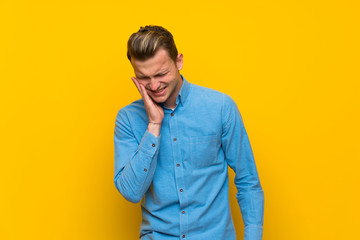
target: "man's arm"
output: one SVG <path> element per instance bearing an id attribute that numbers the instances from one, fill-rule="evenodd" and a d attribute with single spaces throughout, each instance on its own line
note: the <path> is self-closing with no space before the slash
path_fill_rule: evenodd
<path id="1" fill-rule="evenodd" d="M 120 110 L 116 118 L 114 139 L 115 151 L 115 174 L 114 181 L 116 187 L 126 200 L 136 203 L 140 201 L 145 193 L 148 189 L 151 183 L 156 167 L 157 158 L 159 149 L 160 136 L 156 137 L 150 132 L 147 129 L 139 143 L 133 134 L 126 111 Z"/>
<path id="2" fill-rule="evenodd" d="M 237 188 L 237 193 L 236 197 L 241 211 L 245 227 L 244 236 L 245 240 L 262 240 L 264 207 L 264 194 L 259 179 L 252 151 L 251 147 L 242 119 L 235 102 L 229 96 L 224 96 L 223 101 L 223 113 L 224 119 L 223 124 L 222 145 L 228 165 L 235 171 L 235 184 Z"/>
<path id="3" fill-rule="evenodd" d="M 116 187 L 127 200 L 133 202 L 139 202 L 150 186 L 155 171 L 160 141 L 160 135 L 161 125 L 164 115 L 162 107 L 155 103 L 148 95 L 144 86 L 138 82 L 137 78 L 132 78 L 132 79 L 143 99 L 145 108 L 149 122 L 148 127 L 141 140 L 139 143 L 134 135 L 130 124 L 131 120 L 124 109 L 120 110 L 116 118 L 114 142 L 115 146 L 115 174 L 114 181 Z"/>

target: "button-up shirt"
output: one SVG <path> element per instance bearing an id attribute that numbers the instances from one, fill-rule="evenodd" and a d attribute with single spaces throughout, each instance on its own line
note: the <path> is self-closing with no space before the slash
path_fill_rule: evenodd
<path id="1" fill-rule="evenodd" d="M 175 239 L 208 240 L 228 240 L 237 239 L 231 215 L 229 200 L 228 165 L 235 173 L 236 197 L 241 211 L 245 227 L 244 234 L 245 240 L 255 240 L 262 239 L 262 234 L 264 203 L 264 195 L 259 179 L 250 143 L 239 111 L 234 101 L 226 94 L 190 83 L 182 76 L 183 82 L 176 100 L 176 108 L 168 109 L 163 104 L 164 114 L 160 135 L 156 137 L 146 129 L 149 123 L 143 100 L 138 100 L 119 110 L 116 118 L 114 142 L 115 146 L 115 165 L 114 180 L 116 188 L 127 200 L 135 203 L 141 200 L 142 220 L 140 231 L 140 239 L 171 240 Z"/>

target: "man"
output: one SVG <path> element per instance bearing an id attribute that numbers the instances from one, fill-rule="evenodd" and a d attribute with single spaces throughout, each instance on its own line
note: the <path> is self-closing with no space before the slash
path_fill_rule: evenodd
<path id="1" fill-rule="evenodd" d="M 225 94 L 189 83 L 179 72 L 183 65 L 183 55 L 178 53 L 171 33 L 159 26 L 146 26 L 130 36 L 128 43 L 128 57 L 136 75 L 132 79 L 143 98 L 119 110 L 116 120 L 115 131 L 115 176 L 114 180 L 116 187 L 127 200 L 135 203 L 141 200 L 142 218 L 140 233 L 140 240 L 153 239 L 229 240 L 236 239 L 235 231 L 232 220 L 228 195 L 228 164 L 235 172 L 235 182 L 238 192 L 236 196 L 241 210 L 245 226 L 245 240 L 262 240 L 264 195 L 258 176 L 249 140 L 240 114 L 234 101 Z"/>

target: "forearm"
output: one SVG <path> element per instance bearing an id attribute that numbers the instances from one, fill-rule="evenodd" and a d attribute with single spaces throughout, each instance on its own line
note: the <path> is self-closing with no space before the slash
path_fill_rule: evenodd
<path id="1" fill-rule="evenodd" d="M 248 154 L 244 155 L 248 157 L 243 159 L 242 164 L 248 167 L 244 168 L 239 167 L 238 169 L 242 169 L 235 175 L 235 183 L 237 187 L 238 191 L 236 195 L 241 212 L 245 228 L 244 231 L 244 240 L 261 240 L 262 238 L 263 227 L 264 209 L 264 193 L 256 170 L 255 163 L 249 150 Z M 243 160 L 247 158 L 247 161 Z"/>
<path id="2" fill-rule="evenodd" d="M 135 203 L 140 201 L 145 193 L 148 189 L 152 181 L 153 176 L 156 168 L 157 159 L 159 147 L 160 137 L 156 137 L 148 131 L 146 131 L 139 145 L 136 150 L 131 156 L 125 165 L 116 172 L 114 180 L 116 187 L 124 197 L 127 200 Z M 131 149 L 122 148 L 122 152 L 131 151 Z M 122 156 L 121 151 L 118 157 L 120 162 Z M 121 149 L 121 146 L 118 147 Z"/>
<path id="3" fill-rule="evenodd" d="M 264 205 L 264 193 L 260 186 L 256 189 L 253 189 L 247 192 L 242 192 L 244 193 L 237 194 L 238 202 L 240 207 L 245 228 L 244 229 L 244 240 L 262 240 L 263 227 Z"/>

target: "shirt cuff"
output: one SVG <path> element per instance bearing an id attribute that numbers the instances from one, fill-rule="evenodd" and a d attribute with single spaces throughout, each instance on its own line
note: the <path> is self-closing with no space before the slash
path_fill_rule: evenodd
<path id="1" fill-rule="evenodd" d="M 262 240 L 263 227 L 262 226 L 252 225 L 248 225 L 250 226 L 246 226 L 244 230 L 244 240 Z"/>
<path id="2" fill-rule="evenodd" d="M 147 130 L 146 131 L 140 143 L 139 147 L 139 151 L 141 151 L 147 155 L 151 157 L 154 156 L 159 147 L 160 143 L 160 135 L 157 137 L 156 137 L 151 133 Z"/>

